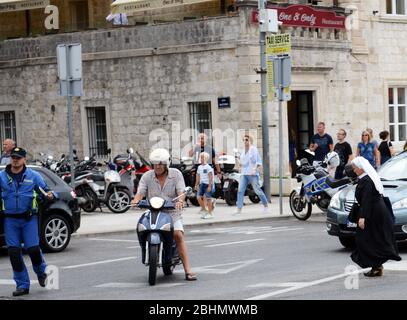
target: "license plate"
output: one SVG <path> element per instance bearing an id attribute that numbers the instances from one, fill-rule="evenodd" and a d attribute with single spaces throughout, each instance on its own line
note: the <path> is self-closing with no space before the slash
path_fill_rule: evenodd
<path id="1" fill-rule="evenodd" d="M 223 187 L 224 189 L 228 188 L 229 182 L 230 181 L 226 181 L 225 183 L 224 181 Z"/>

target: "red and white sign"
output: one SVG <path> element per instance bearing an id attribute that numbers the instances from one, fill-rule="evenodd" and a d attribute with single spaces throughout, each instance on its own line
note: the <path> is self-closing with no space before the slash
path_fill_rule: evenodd
<path id="1" fill-rule="evenodd" d="M 286 7 L 281 7 L 270 5 L 266 7 L 269 9 L 277 9 L 278 13 L 278 20 L 282 22 L 284 26 L 298 26 L 302 27 L 323 28 L 346 29 L 345 24 L 346 16 L 337 16 L 336 12 L 332 11 L 322 10 L 317 10 L 309 6 L 303 5 L 294 5 Z M 252 19 L 251 19 L 253 23 L 258 23 L 258 11 L 253 9 L 252 14 Z"/>

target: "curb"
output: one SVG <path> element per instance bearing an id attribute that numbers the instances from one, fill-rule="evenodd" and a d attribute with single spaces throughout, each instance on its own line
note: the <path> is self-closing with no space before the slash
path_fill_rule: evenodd
<path id="1" fill-rule="evenodd" d="M 201 227 L 205 227 L 215 225 L 221 225 L 239 222 L 248 222 L 260 220 L 277 219 L 284 219 L 288 220 L 294 218 L 293 216 L 285 215 L 269 216 L 249 218 L 249 217 L 243 219 L 224 221 L 210 221 L 199 223 L 184 223 L 183 225 L 186 227 L 196 226 Z M 101 235 L 113 235 L 126 234 L 136 232 L 136 227 L 132 228 L 129 228 L 121 230 L 101 231 L 95 231 L 87 233 L 75 233 L 70 236 L 73 238 L 83 238 Z"/>

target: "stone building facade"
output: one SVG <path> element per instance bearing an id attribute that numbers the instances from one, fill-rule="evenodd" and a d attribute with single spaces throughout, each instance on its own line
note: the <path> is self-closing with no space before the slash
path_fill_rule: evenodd
<path id="1" fill-rule="evenodd" d="M 33 153 L 51 151 L 56 155 L 68 151 L 66 100 L 57 94 L 58 85 L 55 49 L 58 43 L 82 43 L 84 92 L 82 98 L 74 98 L 74 144 L 80 154 L 89 154 L 100 143 L 112 148 L 114 155 L 131 146 L 145 156 L 159 139 L 170 140 L 176 128 L 209 127 L 231 135 L 239 143 L 238 130 L 251 130 L 261 151 L 260 75 L 256 71 L 260 64 L 258 27 L 252 20 L 252 11 L 256 9 L 258 2 L 240 1 L 238 15 L 216 17 L 111 29 L 93 30 L 10 40 L 0 42 L 0 114 L 14 111 L 17 142 Z M 285 160 L 284 173 L 288 177 L 288 129 L 295 130 L 297 152 L 301 153 L 308 143 L 318 121 L 324 121 L 334 140 L 337 129 L 344 128 L 348 133 L 348 140 L 354 149 L 364 128 L 372 127 L 376 137 L 382 129 L 391 129 L 393 142 L 400 151 L 406 138 L 405 102 L 407 83 L 407 62 L 404 58 L 407 48 L 407 14 L 393 14 L 383 1 L 342 0 L 319 2 L 319 8 L 354 18 L 351 30 L 335 31 L 331 29 L 282 27 L 282 31 L 292 34 L 292 101 L 283 104 L 283 120 Z M 278 175 L 278 103 L 270 102 L 268 107 L 271 163 L 271 176 Z M 189 137 L 185 133 L 179 145 L 169 145 L 173 149 L 185 147 Z M 229 103 L 224 109 L 217 98 L 228 98 Z"/>

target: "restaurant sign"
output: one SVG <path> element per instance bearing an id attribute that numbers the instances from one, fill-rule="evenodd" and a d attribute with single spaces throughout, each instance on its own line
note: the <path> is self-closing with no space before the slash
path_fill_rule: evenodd
<path id="1" fill-rule="evenodd" d="M 300 27 L 323 28 L 346 29 L 345 24 L 346 16 L 338 16 L 334 11 L 322 10 L 317 10 L 309 6 L 303 5 L 294 5 L 286 7 L 281 7 L 270 5 L 266 8 L 271 9 L 277 9 L 278 13 L 278 20 L 281 21 L 283 26 L 296 26 Z M 258 23 L 258 11 L 253 9 L 252 14 L 252 23 Z"/>

